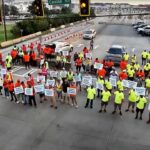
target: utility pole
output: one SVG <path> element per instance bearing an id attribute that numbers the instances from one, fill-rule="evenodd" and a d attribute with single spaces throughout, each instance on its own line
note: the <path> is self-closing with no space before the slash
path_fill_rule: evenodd
<path id="1" fill-rule="evenodd" d="M 4 0 L 0 0 L 2 1 L 2 15 L 4 26 L 5 40 L 6 42 L 7 40 L 7 31 L 6 26 L 5 13 L 5 7 Z"/>

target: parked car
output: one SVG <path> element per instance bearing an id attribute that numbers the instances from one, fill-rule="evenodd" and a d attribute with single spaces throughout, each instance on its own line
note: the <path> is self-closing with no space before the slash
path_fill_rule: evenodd
<path id="1" fill-rule="evenodd" d="M 150 26 L 148 26 L 150 25 L 146 26 L 140 29 L 138 29 L 138 33 L 142 34 L 143 35 L 149 35 L 150 33 Z"/>
<path id="2" fill-rule="evenodd" d="M 142 24 L 144 24 L 144 22 L 138 22 L 133 24 L 132 25 L 132 26 L 136 26 Z"/>
<path id="3" fill-rule="evenodd" d="M 148 25 L 146 24 L 142 24 L 138 25 L 135 29 L 136 31 L 138 28 L 142 28 Z"/>
<path id="4" fill-rule="evenodd" d="M 121 65 L 120 64 L 120 63 L 123 57 L 123 53 L 124 55 L 126 51 L 125 52 L 125 47 L 121 45 L 112 45 L 111 49 L 110 47 L 109 50 L 108 49 L 107 54 L 104 59 L 107 60 L 105 61 L 112 60 L 113 61 L 115 66 Z"/>
<path id="5" fill-rule="evenodd" d="M 144 28 L 148 27 L 150 25 L 147 25 L 143 27 L 139 27 L 137 30 L 138 33 L 142 34 L 144 30 Z"/>
<path id="6" fill-rule="evenodd" d="M 83 39 L 92 39 L 96 37 L 96 31 L 93 29 L 92 29 L 85 31 L 83 34 Z"/>

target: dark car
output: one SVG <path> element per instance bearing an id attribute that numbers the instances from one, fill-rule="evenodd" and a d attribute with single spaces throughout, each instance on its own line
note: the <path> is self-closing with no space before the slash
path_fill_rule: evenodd
<path id="1" fill-rule="evenodd" d="M 107 54 L 104 59 L 107 60 L 105 61 L 112 60 L 113 61 L 115 66 L 118 66 L 120 63 L 123 57 L 123 54 L 125 54 L 125 50 L 124 46 L 118 45 L 113 45 L 107 52 Z"/>

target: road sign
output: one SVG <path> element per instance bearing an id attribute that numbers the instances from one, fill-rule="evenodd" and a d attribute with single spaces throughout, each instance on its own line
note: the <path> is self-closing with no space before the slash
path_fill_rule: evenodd
<path id="1" fill-rule="evenodd" d="M 71 0 L 48 0 L 48 4 L 51 5 L 56 5 L 67 4 L 71 4 Z"/>

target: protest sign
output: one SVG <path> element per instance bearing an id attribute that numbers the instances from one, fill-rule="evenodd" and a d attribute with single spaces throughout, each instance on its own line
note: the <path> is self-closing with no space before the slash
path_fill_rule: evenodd
<path id="1" fill-rule="evenodd" d="M 145 96 L 146 92 L 146 89 L 143 87 L 135 87 L 135 92 L 137 95 L 141 95 Z"/>
<path id="2" fill-rule="evenodd" d="M 137 87 L 137 82 L 128 80 L 128 85 L 129 87 L 127 88 L 133 88 Z"/>
<path id="3" fill-rule="evenodd" d="M 69 52 L 67 51 L 62 51 L 63 56 L 69 56 Z"/>
<path id="4" fill-rule="evenodd" d="M 116 87 L 117 86 L 117 82 L 116 78 L 109 78 L 109 80 L 112 86 Z"/>
<path id="5" fill-rule="evenodd" d="M 81 77 L 79 76 L 74 76 L 74 81 L 77 82 L 81 82 Z"/>
<path id="6" fill-rule="evenodd" d="M 52 77 L 56 77 L 57 79 L 58 75 L 58 72 L 56 71 L 50 71 L 50 76 Z"/>
<path id="7" fill-rule="evenodd" d="M 122 80 L 123 86 L 129 88 L 135 88 L 137 86 L 137 82 L 129 80 Z"/>
<path id="8" fill-rule="evenodd" d="M 95 69 L 102 69 L 103 68 L 103 64 L 99 63 L 95 63 L 94 66 Z"/>
<path id="9" fill-rule="evenodd" d="M 34 86 L 35 91 L 36 93 L 43 92 L 44 92 L 44 85 L 42 84 L 40 85 L 38 85 Z"/>
<path id="10" fill-rule="evenodd" d="M 54 96 L 54 90 L 52 89 L 45 89 L 45 96 Z"/>
<path id="11" fill-rule="evenodd" d="M 65 71 L 61 71 L 60 74 L 61 79 L 62 78 L 66 78 L 67 76 L 67 72 Z"/>
<path id="12" fill-rule="evenodd" d="M 67 94 L 72 95 L 76 95 L 76 91 L 77 93 L 76 88 L 67 88 Z"/>
<path id="13" fill-rule="evenodd" d="M 89 86 L 93 85 L 92 84 L 92 77 L 90 76 L 84 76 L 82 80 L 82 85 Z"/>
<path id="14" fill-rule="evenodd" d="M 25 88 L 25 95 L 32 96 L 33 94 L 33 88 Z"/>
<path id="15" fill-rule="evenodd" d="M 129 87 L 128 80 L 122 80 L 122 84 L 123 86 L 128 88 Z"/>
<path id="16" fill-rule="evenodd" d="M 21 85 L 20 87 L 18 87 L 14 88 L 14 91 L 16 95 L 23 93 L 24 93 L 23 88 Z"/>
<path id="17" fill-rule="evenodd" d="M 50 80 L 48 79 L 46 84 L 49 86 L 50 85 L 51 86 L 55 86 L 55 80 Z"/>
<path id="18" fill-rule="evenodd" d="M 41 75 L 38 75 L 37 78 L 37 82 L 41 82 L 39 81 L 44 82 L 45 82 L 45 76 Z"/>
<path id="19" fill-rule="evenodd" d="M 3 68 L 1 68 L 1 74 L 4 75 L 7 73 L 7 69 Z"/>
<path id="20" fill-rule="evenodd" d="M 92 53 L 86 53 L 86 58 L 87 58 L 91 59 L 92 57 Z"/>
<path id="21" fill-rule="evenodd" d="M 97 82 L 96 83 L 96 89 L 103 90 L 104 90 L 104 88 L 103 84 L 101 84 Z"/>

